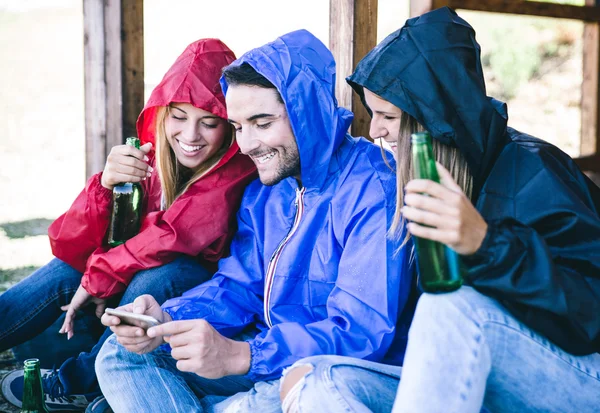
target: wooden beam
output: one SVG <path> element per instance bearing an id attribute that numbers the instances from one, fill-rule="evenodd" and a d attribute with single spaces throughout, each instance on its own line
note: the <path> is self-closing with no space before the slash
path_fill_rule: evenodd
<path id="1" fill-rule="evenodd" d="M 600 74 L 600 28 L 599 24 L 585 23 L 584 28 L 583 51 L 583 75 L 581 105 L 581 141 L 580 152 L 582 157 L 598 154 L 600 150 L 600 128 L 597 126 L 600 119 L 600 84 L 599 80 Z M 593 162 L 587 161 L 586 166 L 593 169 L 587 169 L 593 171 L 600 172 L 600 162 Z M 586 0 L 586 5 L 593 6 L 600 6 L 600 0 Z"/>
<path id="2" fill-rule="evenodd" d="M 114 145 L 122 144 L 126 136 L 135 135 L 135 123 L 137 116 L 143 107 L 144 100 L 143 23 L 143 0 L 85 0 L 83 4 L 84 14 L 84 66 L 86 137 L 86 176 L 88 177 L 102 170 L 109 152 Z"/>
<path id="3" fill-rule="evenodd" d="M 368 138 L 370 119 L 368 114 L 357 95 L 352 93 L 351 89 L 344 79 L 351 74 L 359 61 L 377 44 L 377 18 L 378 0 L 330 0 L 330 48 L 335 58 L 337 66 L 336 94 L 339 105 L 354 111 L 355 116 L 350 132 L 355 136 L 364 136 Z"/>
<path id="4" fill-rule="evenodd" d="M 600 22 L 600 8 L 591 6 L 576 6 L 552 3 L 545 3 L 532 1 L 514 0 L 448 0 L 446 5 L 454 9 L 460 9 L 491 12 L 526 15 L 545 17 L 561 18 L 578 20 L 592 22 Z M 438 1 L 430 0 L 434 3 L 439 3 Z"/>

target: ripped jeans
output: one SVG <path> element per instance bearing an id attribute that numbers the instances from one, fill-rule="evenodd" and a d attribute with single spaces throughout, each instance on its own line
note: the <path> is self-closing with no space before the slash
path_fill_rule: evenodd
<path id="1" fill-rule="evenodd" d="M 600 354 L 574 356 L 563 351 L 512 317 L 501 304 L 469 287 L 463 287 L 455 292 L 439 295 L 423 294 L 419 300 L 411 328 L 403 368 L 340 356 L 319 356 L 303 359 L 294 364 L 287 372 L 300 365 L 309 365 L 314 368 L 288 394 L 283 403 L 290 408 L 286 412 L 361 412 L 477 413 L 481 411 L 500 412 L 525 412 L 578 413 L 597 412 L 600 405 Z"/>

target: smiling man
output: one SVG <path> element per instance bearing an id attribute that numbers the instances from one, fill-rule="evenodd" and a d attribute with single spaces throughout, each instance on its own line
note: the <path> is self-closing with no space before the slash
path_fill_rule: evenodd
<path id="1" fill-rule="evenodd" d="M 281 411 L 277 382 L 284 369 L 305 356 L 335 354 L 399 364 L 402 359 L 412 306 L 407 305 L 412 273 L 406 248 L 393 258 L 397 244 L 385 237 L 393 216 L 396 192 L 394 174 L 381 157 L 380 149 L 365 139 L 356 139 L 346 133 L 353 115 L 337 105 L 335 97 L 335 63 L 329 50 L 309 32 L 303 30 L 287 34 L 273 42 L 249 52 L 226 68 L 221 82 L 226 97 L 229 121 L 235 128 L 240 150 L 254 160 L 261 178 L 248 186 L 237 218 L 238 231 L 231 246 L 231 256 L 222 260 L 213 279 L 160 306 L 152 297 L 142 296 L 126 309 L 153 316 L 164 323 L 145 332 L 139 328 L 118 325 L 118 319 L 105 315 L 102 321 L 116 333 L 103 347 L 97 366 L 101 388 L 115 412 L 146 411 L 254 411 L 260 406 L 261 413 Z"/>

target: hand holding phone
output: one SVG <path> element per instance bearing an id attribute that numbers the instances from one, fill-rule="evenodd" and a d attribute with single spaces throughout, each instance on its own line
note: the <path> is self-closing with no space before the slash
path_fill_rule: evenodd
<path id="1" fill-rule="evenodd" d="M 147 315 L 134 313 L 132 312 L 109 308 L 106 308 L 105 311 L 106 314 L 118 317 L 120 319 L 121 323 L 132 326 L 140 327 L 146 330 L 151 327 L 161 324 L 162 323 L 152 316 Z"/>

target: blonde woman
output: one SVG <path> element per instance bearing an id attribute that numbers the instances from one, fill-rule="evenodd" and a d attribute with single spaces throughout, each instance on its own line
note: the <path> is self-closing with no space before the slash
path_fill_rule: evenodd
<path id="1" fill-rule="evenodd" d="M 46 329 L 66 310 L 66 316 L 61 331 L 70 339 L 74 332 L 73 321 L 77 310 L 94 306 L 96 315 L 101 316 L 105 307 L 126 304 L 142 294 L 151 294 L 161 302 L 177 296 L 210 278 L 219 259 L 226 253 L 235 228 L 235 217 L 245 186 L 257 176 L 253 162 L 240 152 L 227 119 L 225 100 L 219 84 L 221 69 L 236 59 L 233 52 L 218 39 L 203 39 L 190 44 L 153 91 L 137 122 L 138 135 L 143 144 L 139 150 L 123 145 L 114 147 L 109 154 L 104 171 L 92 177 L 71 208 L 50 226 L 49 235 L 55 259 L 0 296 L 0 350 L 5 350 L 34 337 Z M 94 368 L 95 355 L 110 332 L 108 328 L 91 351 L 69 359 L 57 370 L 43 372 L 47 406 L 51 409 L 60 410 L 82 409 L 99 394 Z M 120 182 L 141 182 L 144 190 L 142 227 L 138 235 L 111 250 L 105 242 L 111 210 L 112 188 Z M 17 371 L 3 379 L 2 390 L 6 399 L 19 406 L 22 396 L 22 371 Z M 89 406 L 88 411 L 104 411 L 107 407 L 102 399 Z"/>

